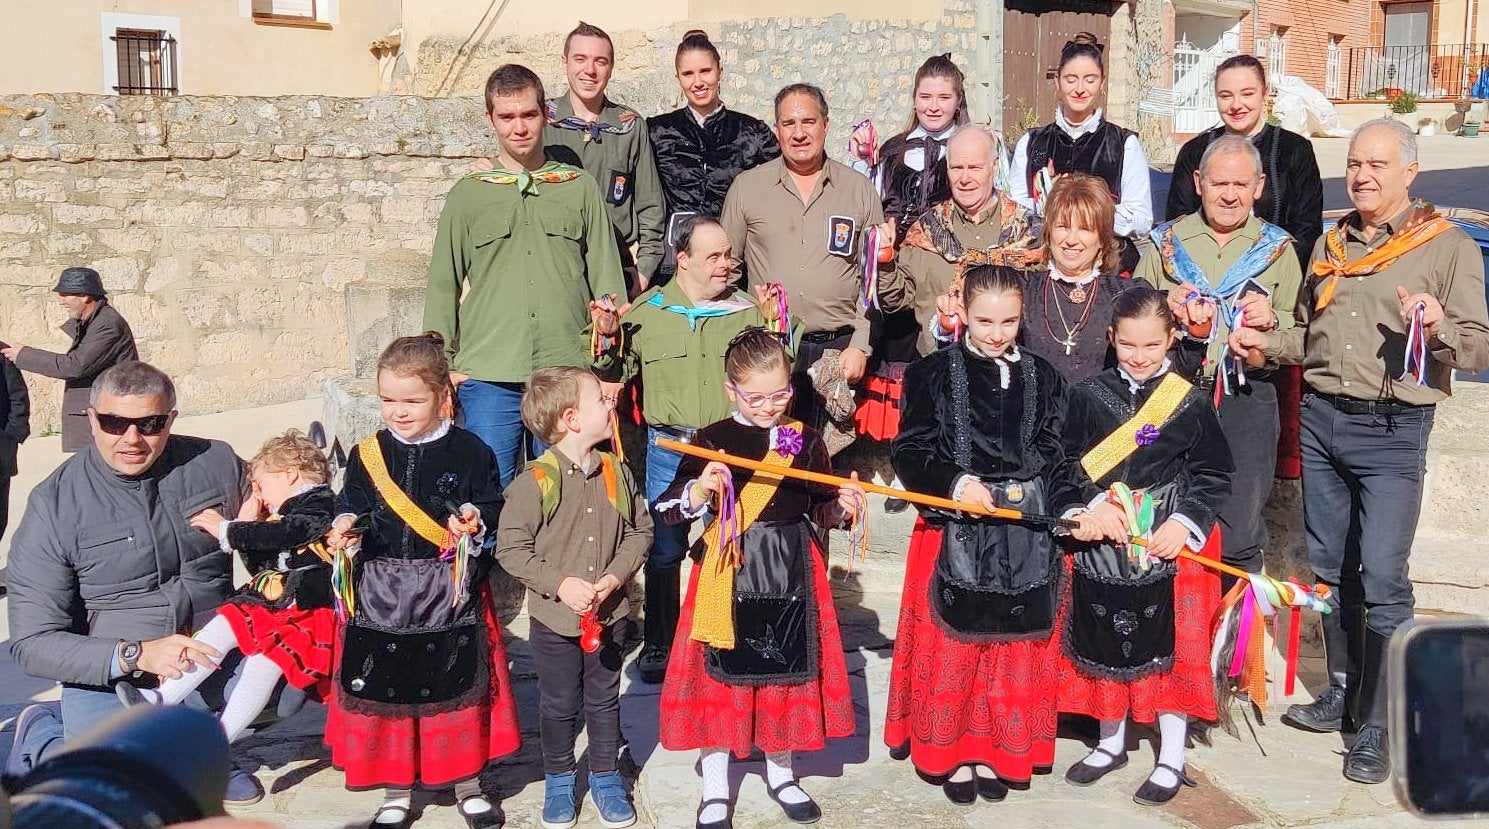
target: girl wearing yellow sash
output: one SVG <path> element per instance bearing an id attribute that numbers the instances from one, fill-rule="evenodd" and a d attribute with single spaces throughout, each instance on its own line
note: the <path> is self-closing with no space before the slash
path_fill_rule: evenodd
<path id="1" fill-rule="evenodd" d="M 1128 761 L 1126 719 L 1157 724 L 1161 739 L 1156 767 L 1134 796 L 1145 806 L 1165 803 L 1191 781 L 1183 771 L 1188 718 L 1215 720 L 1216 710 L 1210 662 L 1209 620 L 1219 600 L 1219 582 L 1213 571 L 1176 556 L 1185 547 L 1219 558 L 1218 507 L 1229 496 L 1233 462 L 1215 410 L 1202 392 L 1171 370 L 1167 354 L 1176 335 L 1175 321 L 1163 294 L 1140 285 L 1117 295 L 1110 336 L 1119 364 L 1072 388 L 1064 433 L 1068 455 L 1094 482 L 1085 497 L 1103 500 L 1109 486 L 1119 499 L 1136 490 L 1131 532 L 1147 536 L 1146 548 L 1106 543 L 1075 546 L 1060 665 L 1059 710 L 1099 719 L 1101 740 L 1089 755 L 1066 771 L 1068 782 L 1087 786 Z M 1138 510 L 1143 494 L 1152 499 L 1152 510 Z"/>
<path id="2" fill-rule="evenodd" d="M 369 828 L 407 827 L 411 822 L 411 788 L 416 785 L 434 788 L 454 785 L 458 811 L 470 827 L 499 827 L 504 822 L 500 807 L 483 796 L 477 777 L 489 761 L 516 752 L 520 738 L 501 633 L 486 578 L 491 558 L 481 550 L 487 527 L 495 528 L 501 502 L 495 457 L 479 438 L 453 425 L 446 414 L 450 395 L 449 368 L 440 334 L 396 339 L 379 358 L 377 380 L 384 428 L 365 440 L 350 453 L 338 519 L 332 533 L 346 533 L 353 515 L 371 518 L 354 559 L 348 605 L 352 610 L 341 638 L 326 731 L 333 764 L 344 771 L 348 789 L 386 788 L 385 798 Z"/>
<path id="3" fill-rule="evenodd" d="M 694 549 L 695 563 L 662 690 L 660 744 L 671 750 L 700 749 L 703 793 L 696 826 L 713 828 L 730 826 L 729 752 L 744 760 L 756 745 L 765 753 L 768 790 L 790 820 L 807 824 L 821 818 L 820 808 L 799 786 L 792 769 L 792 752 L 822 749 L 827 739 L 852 736 L 855 720 L 843 649 L 825 567 L 822 528 L 840 525 L 860 514 L 864 492 L 852 484 L 833 490 L 688 457 L 684 458 L 673 484 L 654 507 L 664 520 L 680 523 L 712 513 L 703 539 Z M 725 352 L 727 390 L 736 410 L 733 416 L 698 430 L 692 443 L 769 464 L 821 472 L 833 471 L 821 434 L 784 415 L 792 399 L 789 352 L 780 336 L 761 328 L 749 328 L 738 334 Z"/>

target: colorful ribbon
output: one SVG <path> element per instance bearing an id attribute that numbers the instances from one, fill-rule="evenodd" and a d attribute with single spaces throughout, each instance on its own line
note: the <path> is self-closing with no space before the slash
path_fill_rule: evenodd
<path id="1" fill-rule="evenodd" d="M 852 146 L 851 136 L 861 129 L 867 128 L 867 135 L 864 147 L 865 153 L 862 157 L 871 167 L 877 164 L 877 138 L 875 129 L 871 119 L 865 119 L 855 124 L 850 132 L 849 153 L 852 154 Z"/>
<path id="2" fill-rule="evenodd" d="M 1408 328 L 1403 374 L 1397 379 L 1404 381 L 1409 376 L 1413 377 L 1418 386 L 1426 386 L 1428 382 L 1428 370 L 1430 359 L 1424 322 L 1425 304 L 1419 302 L 1413 307 Z"/>
<path id="3" fill-rule="evenodd" d="M 1046 166 L 1035 175 L 1032 195 L 1035 206 L 1035 212 L 1039 215 L 1044 215 L 1047 198 L 1053 187 L 1056 176 L 1052 158 Z"/>
<path id="4" fill-rule="evenodd" d="M 610 415 L 610 422 L 611 432 L 610 439 L 613 452 L 619 461 L 626 462 L 626 457 L 621 437 L 620 426 L 620 419 L 617 411 L 612 409 Z"/>
<path id="5" fill-rule="evenodd" d="M 446 546 L 441 549 L 440 560 L 446 562 L 453 562 L 452 573 L 453 590 L 452 607 L 459 607 L 468 597 L 467 577 L 469 562 L 476 554 L 471 541 L 471 532 L 465 528 L 458 532 L 449 532 Z"/>
<path id="6" fill-rule="evenodd" d="M 742 562 L 741 539 L 742 530 L 738 512 L 738 503 L 732 474 L 719 475 L 719 485 L 716 491 L 718 504 L 716 509 L 720 528 L 720 553 L 716 566 L 720 573 L 726 568 L 737 569 Z"/>
<path id="7" fill-rule="evenodd" d="M 782 283 L 774 282 L 767 285 L 768 291 L 766 296 L 770 296 L 769 291 L 773 291 L 776 308 L 775 318 L 768 321 L 768 327 L 776 333 L 783 336 L 787 341 L 789 348 L 794 352 L 796 345 L 793 338 L 793 329 L 787 295 L 787 290 Z"/>
<path id="8" fill-rule="evenodd" d="M 349 548 L 343 548 L 333 551 L 331 579 L 335 615 L 339 621 L 345 622 L 355 614 L 355 597 L 352 565 L 356 550 Z"/>
<path id="9" fill-rule="evenodd" d="M 866 496 L 862 491 L 854 490 L 855 514 L 849 529 L 849 554 L 847 572 L 851 574 L 855 563 L 861 563 L 866 562 L 868 553 L 869 531 L 867 516 L 867 501 Z"/>
<path id="10" fill-rule="evenodd" d="M 603 334 L 597 325 L 591 325 L 590 348 L 591 356 L 599 358 L 620 344 L 623 330 L 618 326 L 614 334 Z M 603 311 L 611 313 L 618 313 L 617 299 L 616 294 L 612 293 L 599 297 L 595 301 Z"/>
<path id="11" fill-rule="evenodd" d="M 1150 537 L 1155 516 L 1155 505 L 1151 494 L 1145 490 L 1132 491 L 1125 483 L 1119 481 L 1112 484 L 1108 496 L 1110 500 L 1122 509 L 1127 518 L 1128 530 L 1134 541 L 1127 545 L 1129 559 L 1139 567 L 1142 572 L 1146 573 L 1150 566 L 1150 556 L 1146 553 L 1147 541 Z"/>

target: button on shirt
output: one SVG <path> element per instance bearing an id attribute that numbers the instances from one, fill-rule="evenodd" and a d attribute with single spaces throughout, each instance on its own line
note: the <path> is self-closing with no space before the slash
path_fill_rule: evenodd
<path id="1" fill-rule="evenodd" d="M 1435 404 L 1449 395 L 1452 368 L 1475 373 L 1489 366 L 1489 314 L 1486 310 L 1483 259 L 1474 241 L 1459 228 L 1453 228 L 1397 258 L 1389 267 L 1368 276 L 1340 278 L 1332 301 L 1323 311 L 1313 311 L 1321 280 L 1311 276 L 1298 304 L 1299 327 L 1271 336 L 1266 353 L 1280 362 L 1302 365 L 1306 384 L 1321 393 L 1364 400 L 1393 400 L 1414 405 Z M 1397 286 L 1411 293 L 1429 293 L 1443 305 L 1445 317 L 1429 343 L 1428 386 L 1418 386 L 1413 378 L 1400 379 L 1404 369 L 1407 323 L 1402 316 Z M 1357 212 L 1346 217 L 1346 248 L 1349 261 L 1355 261 L 1381 245 L 1410 217 L 1410 208 L 1389 221 L 1371 239 L 1363 237 Z M 1318 239 L 1312 261 L 1324 260 L 1325 238 Z"/>
<path id="2" fill-rule="evenodd" d="M 870 354 L 869 324 L 857 300 L 863 267 L 858 251 L 865 228 L 884 222 L 882 204 L 868 179 L 842 164 L 828 158 L 811 196 L 803 202 L 783 159 L 775 159 L 741 174 L 728 191 L 721 220 L 735 252 L 747 265 L 750 286 L 778 281 L 787 288 L 790 314 L 802 318 L 805 333 L 829 332 L 852 327 L 851 346 Z M 834 215 L 852 218 L 857 236 L 850 242 L 852 255 L 845 257 L 829 253 L 830 220 Z"/>

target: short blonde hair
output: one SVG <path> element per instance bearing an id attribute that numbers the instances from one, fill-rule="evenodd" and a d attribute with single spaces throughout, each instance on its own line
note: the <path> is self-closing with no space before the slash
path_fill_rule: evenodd
<path id="1" fill-rule="evenodd" d="M 305 434 L 297 429 L 290 429 L 283 434 L 273 437 L 266 441 L 249 463 L 250 470 L 261 469 L 268 472 L 297 471 L 309 483 L 328 483 L 330 476 L 329 465 L 324 454 Z"/>
<path id="2" fill-rule="evenodd" d="M 1094 230 L 1098 236 L 1100 250 L 1096 263 L 1102 273 L 1115 273 L 1119 265 L 1119 247 L 1114 233 L 1115 201 L 1106 182 L 1099 177 L 1082 173 L 1069 173 L 1059 178 L 1051 189 L 1046 208 L 1041 243 L 1049 250 L 1052 229 L 1059 224 Z"/>
<path id="3" fill-rule="evenodd" d="M 588 368 L 569 366 L 557 366 L 537 369 L 527 381 L 520 405 L 521 418 L 527 429 L 546 443 L 555 444 L 565 435 L 560 421 L 565 411 L 579 407 L 581 393 L 586 380 L 598 383 L 598 378 Z"/>

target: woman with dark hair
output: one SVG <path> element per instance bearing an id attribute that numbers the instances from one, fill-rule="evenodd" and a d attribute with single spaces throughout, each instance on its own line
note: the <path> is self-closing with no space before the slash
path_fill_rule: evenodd
<path id="1" fill-rule="evenodd" d="M 1184 143 L 1176 160 L 1167 199 L 1166 217 L 1169 221 L 1200 210 L 1200 198 L 1191 182 L 1206 148 L 1222 135 L 1237 135 L 1249 139 L 1257 148 L 1263 161 L 1264 185 L 1253 209 L 1257 217 L 1286 230 L 1294 239 L 1296 253 L 1306 275 L 1316 241 L 1322 232 L 1323 193 L 1319 167 L 1310 141 L 1305 137 L 1266 122 L 1267 81 L 1264 66 L 1252 55 L 1236 55 L 1218 65 L 1215 77 L 1216 102 L 1222 123 Z M 1298 421 L 1302 379 L 1298 367 L 1286 367 L 1273 374 L 1272 383 L 1277 387 L 1281 424 L 1276 471 L 1278 477 L 1296 479 L 1301 473 Z"/>
<path id="2" fill-rule="evenodd" d="M 670 279 L 675 269 L 675 229 L 679 220 L 691 215 L 720 216 L 727 191 L 738 174 L 780 155 L 779 144 L 770 126 L 757 118 L 726 108 L 719 95 L 723 71 L 718 50 L 702 30 L 690 30 L 678 45 L 675 58 L 675 75 L 685 102 L 680 109 L 647 119 L 650 141 L 665 195 L 667 212 L 666 255 L 657 275 L 660 281 Z"/>
<path id="3" fill-rule="evenodd" d="M 1014 149 L 1010 174 L 1010 194 L 1013 199 L 1043 216 L 1055 177 L 1072 172 L 1088 173 L 1104 180 L 1115 203 L 1114 231 L 1120 243 L 1121 270 L 1129 273 L 1139 260 L 1136 242 L 1152 228 L 1153 216 L 1147 158 L 1136 133 L 1105 121 L 1101 104 L 1107 83 L 1102 46 L 1090 33 L 1081 33 L 1064 45 L 1056 75 L 1058 102 L 1054 121 L 1024 134 Z"/>

